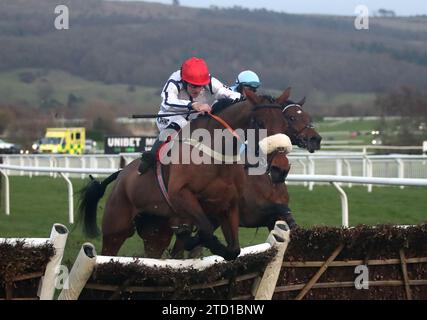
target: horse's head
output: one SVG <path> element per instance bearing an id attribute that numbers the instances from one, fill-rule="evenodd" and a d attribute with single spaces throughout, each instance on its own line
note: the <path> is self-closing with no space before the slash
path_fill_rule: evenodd
<path id="1" fill-rule="evenodd" d="M 288 159 L 287 154 L 291 152 L 292 148 L 292 144 L 290 139 L 287 135 L 283 134 L 275 134 L 277 135 L 270 136 L 260 141 L 259 144 L 260 148 L 264 154 L 267 154 L 268 167 L 267 172 L 271 179 L 274 184 L 280 183 L 284 183 L 285 180 L 290 170 L 290 164 Z"/>
<path id="2" fill-rule="evenodd" d="M 320 145 L 322 138 L 314 128 L 310 115 L 304 111 L 302 107 L 305 102 L 305 97 L 297 103 L 287 99 L 289 98 L 290 88 L 289 88 L 284 91 L 280 97 L 275 101 L 285 107 L 283 109 L 283 114 L 288 123 L 289 129 L 289 136 L 291 137 L 292 143 L 302 148 L 306 148 L 310 153 L 320 149 Z"/>

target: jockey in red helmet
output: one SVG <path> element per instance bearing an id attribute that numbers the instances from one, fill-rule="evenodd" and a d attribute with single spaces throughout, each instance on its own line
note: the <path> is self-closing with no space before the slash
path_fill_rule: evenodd
<path id="1" fill-rule="evenodd" d="M 182 80 L 188 83 L 201 86 L 208 85 L 210 81 L 210 76 L 208 67 L 206 63 L 203 59 L 193 57 L 188 59 L 182 64 L 181 71 L 181 76 Z"/>
<path id="2" fill-rule="evenodd" d="M 162 100 L 159 115 L 164 114 L 183 113 L 183 112 L 195 110 L 203 113 L 211 111 L 211 106 L 214 101 L 221 98 L 240 99 L 242 94 L 233 91 L 220 82 L 219 80 L 211 76 L 207 64 L 202 58 L 192 57 L 183 62 L 181 69 L 172 73 L 164 86 L 161 94 Z M 156 153 L 158 149 L 167 138 L 162 136 L 162 131 L 166 129 L 173 129 L 178 131 L 183 127 L 191 120 L 197 117 L 198 113 L 193 114 L 175 115 L 168 117 L 158 117 L 156 123 L 160 131 L 159 137 L 153 146 L 151 152 L 143 153 L 141 159 L 142 161 L 139 170 L 141 174 L 145 173 L 155 162 Z"/>

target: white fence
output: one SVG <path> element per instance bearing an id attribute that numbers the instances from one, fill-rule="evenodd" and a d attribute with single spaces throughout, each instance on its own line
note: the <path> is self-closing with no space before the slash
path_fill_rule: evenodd
<path id="1" fill-rule="evenodd" d="M 310 182 L 310 191 L 315 182 L 331 183 L 338 191 L 341 197 L 342 211 L 342 225 L 348 228 L 349 224 L 348 203 L 347 195 L 341 187 L 339 183 L 347 183 L 351 186 L 353 184 L 364 184 L 368 185 L 368 190 L 371 190 L 373 184 L 381 185 L 408 186 L 427 186 L 427 179 L 414 178 L 410 179 L 406 178 L 390 178 L 354 176 L 332 175 L 314 175 L 314 170 L 312 170 L 309 175 L 292 174 L 287 177 L 287 181 L 292 182 Z M 10 215 L 10 190 L 8 172 L 13 171 L 38 173 L 59 174 L 66 180 L 68 187 L 68 198 L 69 208 L 68 212 L 70 225 L 74 223 L 74 205 L 73 184 L 66 174 L 76 174 L 80 175 L 87 174 L 111 174 L 118 169 L 93 169 L 49 167 L 30 167 L 10 165 L 4 164 L 0 166 L 0 173 L 4 176 L 5 184 L 4 192 L 5 204 L 5 211 L 6 215 Z M 367 160 L 367 168 L 372 167 L 368 162 L 373 160 Z M 368 172 L 373 169 L 367 169 Z"/>
<path id="2" fill-rule="evenodd" d="M 289 156 L 292 166 L 292 174 L 313 174 L 348 176 L 378 177 L 391 178 L 427 178 L 427 155 L 405 155 L 401 154 L 383 155 L 371 155 L 364 152 L 336 152 L 332 151 L 328 152 L 321 151 L 313 154 L 305 152 L 295 152 Z M 121 162 L 128 163 L 139 157 L 139 154 L 126 153 L 117 155 L 84 155 L 80 156 L 74 155 L 1 155 L 4 164 L 25 167 L 37 167 L 92 169 L 116 169 L 120 167 Z M 29 176 L 42 174 L 57 177 L 58 172 L 27 171 L 22 170 L 12 172 L 8 170 L 7 175 L 22 175 L 29 174 Z M 66 176 L 86 178 L 86 173 L 73 173 Z M 311 190 L 314 184 L 313 182 L 309 186 Z"/>

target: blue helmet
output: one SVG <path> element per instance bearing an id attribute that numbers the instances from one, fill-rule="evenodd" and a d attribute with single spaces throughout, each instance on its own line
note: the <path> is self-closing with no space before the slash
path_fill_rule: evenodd
<path id="1" fill-rule="evenodd" d="M 261 84 L 260 80 L 257 74 L 254 72 L 250 70 L 246 70 L 241 72 L 238 76 L 236 80 L 236 86 L 242 85 L 244 86 L 248 86 L 254 88 L 258 88 Z"/>

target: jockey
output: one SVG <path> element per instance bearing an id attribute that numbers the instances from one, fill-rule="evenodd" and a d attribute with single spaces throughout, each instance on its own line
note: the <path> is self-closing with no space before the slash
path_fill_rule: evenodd
<path id="1" fill-rule="evenodd" d="M 231 87 L 232 90 L 239 93 L 243 94 L 243 88 L 245 87 L 255 92 L 260 87 L 261 83 L 259 78 L 257 74 L 254 72 L 250 70 L 246 70 L 239 73 L 235 82 L 235 85 Z"/>
<path id="2" fill-rule="evenodd" d="M 259 77 L 256 73 L 250 70 L 246 70 L 241 72 L 240 72 L 236 79 L 235 83 L 234 85 L 230 87 L 230 89 L 236 92 L 238 92 L 242 95 L 244 95 L 243 88 L 247 88 L 255 93 L 261 84 Z M 247 144 L 242 144 L 240 148 L 240 152 L 241 154 L 245 151 L 246 145 Z"/>
<path id="3" fill-rule="evenodd" d="M 193 57 L 188 59 L 182 64 L 181 69 L 173 72 L 164 86 L 161 94 L 162 100 L 159 115 L 165 114 L 182 113 L 168 117 L 159 117 L 156 121 L 160 134 L 153 146 L 151 151 L 143 153 L 141 157 L 141 163 L 138 170 L 142 174 L 155 164 L 156 160 L 156 154 L 160 147 L 167 138 L 162 136 L 162 132 L 166 129 L 172 129 L 178 132 L 182 128 L 191 120 L 197 117 L 199 113 L 187 114 L 181 114 L 190 111 L 195 110 L 201 113 L 210 112 L 212 103 L 219 98 L 241 99 L 241 94 L 232 90 L 224 85 L 217 79 L 211 76 L 207 64 L 203 59 Z"/>

